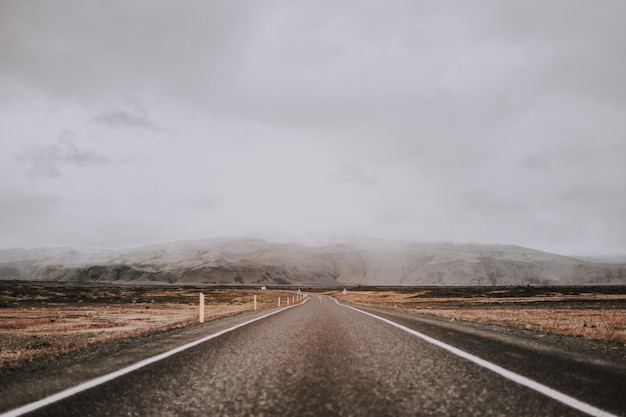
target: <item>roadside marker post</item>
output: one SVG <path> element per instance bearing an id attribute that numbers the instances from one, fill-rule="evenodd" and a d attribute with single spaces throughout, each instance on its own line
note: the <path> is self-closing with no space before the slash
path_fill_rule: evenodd
<path id="1" fill-rule="evenodd" d="M 257 297 L 258 296 L 254 295 L 254 309 L 256 312 L 257 308 Z"/>
<path id="2" fill-rule="evenodd" d="M 204 323 L 205 310 L 205 306 L 204 295 L 201 291 L 199 294 L 199 323 Z"/>
<path id="3" fill-rule="evenodd" d="M 282 306 L 281 305 L 281 301 L 279 296 L 278 298 L 278 307 Z"/>

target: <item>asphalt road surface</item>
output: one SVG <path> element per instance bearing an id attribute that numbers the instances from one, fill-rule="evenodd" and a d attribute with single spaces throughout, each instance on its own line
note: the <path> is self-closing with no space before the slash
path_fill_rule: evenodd
<path id="1" fill-rule="evenodd" d="M 283 310 L 274 310 L 269 317 L 266 312 L 230 320 L 241 327 L 230 330 L 202 327 L 211 334 L 203 341 L 176 353 L 167 353 L 132 371 L 127 370 L 105 382 L 86 383 L 78 380 L 76 392 L 66 398 L 46 400 L 46 405 L 35 404 L 31 412 L 18 408 L 0 415 L 67 416 L 436 416 L 545 416 L 626 415 L 626 364 L 591 360 L 526 340 L 436 320 L 428 320 L 409 314 L 362 308 L 358 311 L 329 297 L 313 295 L 305 303 Z M 252 318 L 259 320 L 241 325 Z"/>

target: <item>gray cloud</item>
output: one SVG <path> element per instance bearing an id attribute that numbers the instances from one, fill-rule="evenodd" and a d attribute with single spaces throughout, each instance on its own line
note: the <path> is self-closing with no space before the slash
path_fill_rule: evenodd
<path id="1" fill-rule="evenodd" d="M 33 177 L 54 178 L 59 177 L 63 174 L 60 166 L 65 165 L 84 166 L 102 166 L 111 163 L 111 159 L 92 150 L 78 148 L 73 141 L 74 133 L 68 130 L 64 130 L 58 137 L 57 143 L 45 145 L 33 145 L 28 147 L 17 157 L 18 161 L 24 161 L 30 164 L 27 174 Z"/>
<path id="2" fill-rule="evenodd" d="M 0 184 L 0 228 L 5 242 L 12 242 L 8 247 L 27 246 L 31 247 L 38 246 L 54 245 L 58 243 L 55 239 L 54 235 L 60 232 L 51 225 L 51 219 L 60 220 L 57 216 L 61 202 L 58 197 L 49 191 L 37 191 L 29 190 L 25 192 L 5 184 Z M 12 183 L 16 182 L 14 178 Z"/>
<path id="3" fill-rule="evenodd" d="M 333 183 L 340 183 L 361 186 L 374 186 L 379 183 L 378 179 L 371 174 L 366 170 L 360 167 L 347 163 L 338 163 L 333 172 L 327 175 L 327 180 Z"/>
<path id="4" fill-rule="evenodd" d="M 550 159 L 542 155 L 538 154 L 531 154 L 525 156 L 523 160 L 523 165 L 527 168 L 531 170 L 544 173 L 548 173 L 552 170 L 551 161 Z"/>
<path id="5" fill-rule="evenodd" d="M 91 120 L 97 123 L 113 128 L 137 128 L 157 131 L 162 129 L 159 126 L 150 120 L 145 111 L 140 108 L 135 108 L 131 110 L 127 110 L 119 108 L 114 108 L 100 113 L 92 117 Z"/>
<path id="6" fill-rule="evenodd" d="M 1 68 L 10 81 L 44 90 L 55 97 L 93 102 L 107 96 L 114 97 L 121 92 L 127 93 L 154 88 L 176 94 L 205 94 L 220 84 L 219 77 L 228 74 L 230 64 L 239 60 L 236 50 L 248 33 L 250 18 L 258 7 L 253 3 L 237 5 L 222 1 L 200 5 L 194 1 L 184 1 L 174 5 L 166 2 L 146 3 L 129 3 L 117 2 L 106 4 L 95 1 L 80 2 L 64 0 L 54 6 L 41 2 L 31 8 L 14 1 L 3 2 L 1 20 L 3 31 Z M 46 46 L 42 48 L 41 39 L 46 39 Z M 31 24 L 22 25 L 26 20 Z"/>
<path id="7" fill-rule="evenodd" d="M 40 220 L 53 225 L 67 218 L 94 234 L 58 232 L 60 244 L 93 242 L 115 246 L 192 237 L 249 235 L 317 241 L 352 235 L 411 240 L 499 241 L 570 253 L 626 252 L 626 222 L 622 195 L 626 195 L 626 122 L 623 116 L 626 105 L 626 56 L 623 52 L 625 3 L 613 0 L 595 6 L 581 0 L 502 2 L 487 0 L 457 5 L 408 1 L 230 2 L 106 2 L 66 0 L 31 4 L 11 0 L 0 3 L 0 116 L 4 137 L 0 168 L 3 178 L 20 178 L 26 164 L 30 177 L 64 179 L 60 181 L 27 181 L 17 184 L 28 195 L 52 195 L 59 204 Z M 68 126 L 77 134 L 64 134 L 51 143 L 35 145 L 37 138 L 51 138 Z M 32 231 L 27 243 L 37 244 L 37 231 Z M 7 237 L 0 245 L 12 245 Z"/>

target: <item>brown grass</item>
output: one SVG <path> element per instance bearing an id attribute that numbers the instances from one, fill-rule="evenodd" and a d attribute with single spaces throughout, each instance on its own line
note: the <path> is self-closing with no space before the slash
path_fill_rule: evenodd
<path id="1" fill-rule="evenodd" d="M 36 287 L 31 289 L 16 290 L 5 290 L 0 293 L 0 368 L 10 363 L 77 350 L 96 343 L 192 325 L 198 322 L 198 291 L 174 289 L 136 290 L 131 289 L 109 290 L 86 288 L 64 292 L 63 289 Z M 278 297 L 293 296 L 293 293 L 273 291 L 234 290 L 205 290 L 205 321 L 236 314 L 253 309 L 253 295 L 257 294 L 257 306 L 259 310 L 276 307 Z"/>
<path id="2" fill-rule="evenodd" d="M 389 291 L 353 291 L 345 295 L 334 293 L 332 295 L 356 304 L 407 311 L 458 320 L 464 320 L 481 323 L 509 326 L 559 334 L 582 336 L 591 339 L 596 339 L 626 343 L 626 295 L 614 294 L 589 294 L 567 295 L 560 294 L 523 297 L 499 297 L 492 294 L 488 297 L 428 297 L 428 291 L 423 291 L 410 293 Z"/>

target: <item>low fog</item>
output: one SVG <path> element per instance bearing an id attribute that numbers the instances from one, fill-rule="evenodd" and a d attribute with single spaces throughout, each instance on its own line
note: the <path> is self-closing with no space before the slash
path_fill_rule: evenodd
<path id="1" fill-rule="evenodd" d="M 626 72 L 624 2 L 536 1 L 455 3 L 403 1 L 392 2 L 192 1 L 4 1 L 0 2 L 0 248 L 62 246 L 81 248 L 124 248 L 160 242 L 218 237 L 255 238 L 312 245 L 362 238 L 423 242 L 438 241 L 515 244 L 563 254 L 592 255 L 626 254 Z"/>

